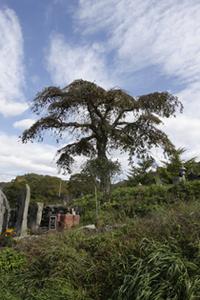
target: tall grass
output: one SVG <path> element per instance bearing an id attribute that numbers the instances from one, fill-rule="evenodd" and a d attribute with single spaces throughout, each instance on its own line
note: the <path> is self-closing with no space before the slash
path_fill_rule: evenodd
<path id="1" fill-rule="evenodd" d="M 4 266 L 0 273 L 1 300 L 76 300 L 157 300 L 195 300 L 200 299 L 200 203 L 195 201 L 172 204 L 143 217 L 133 219 L 121 227 L 106 230 L 102 228 L 97 232 L 89 232 L 82 229 L 75 229 L 62 234 L 49 234 L 32 240 L 28 239 L 19 241 L 15 249 L 5 249 L 0 251 L 0 266 Z"/>
<path id="2" fill-rule="evenodd" d="M 143 240 L 140 246 L 141 253 L 140 257 L 132 257 L 132 263 L 130 273 L 125 276 L 123 283 L 119 290 L 118 300 L 127 300 L 131 299 L 140 300 L 159 300 L 163 299 L 180 300 L 189 300 L 198 299 L 200 296 L 199 291 L 200 279 L 198 267 L 196 264 L 188 261 L 182 256 L 177 247 L 166 244 L 166 245 L 156 242 L 147 240 Z"/>

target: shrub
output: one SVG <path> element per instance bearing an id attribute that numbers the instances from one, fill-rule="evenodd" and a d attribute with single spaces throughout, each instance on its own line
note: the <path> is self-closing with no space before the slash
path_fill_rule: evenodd
<path id="1" fill-rule="evenodd" d="M 4 271 L 5 272 L 11 271 L 14 270 L 18 270 L 24 266 L 26 262 L 24 255 L 11 248 L 5 248 L 1 250 L 0 251 L 0 272 Z"/>

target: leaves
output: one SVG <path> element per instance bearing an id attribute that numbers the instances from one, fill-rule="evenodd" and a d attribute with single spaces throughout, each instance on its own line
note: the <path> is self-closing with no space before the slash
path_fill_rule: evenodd
<path id="1" fill-rule="evenodd" d="M 178 98 L 167 92 L 157 92 L 137 97 L 133 97 L 121 89 L 114 89 L 106 90 L 92 82 L 81 80 L 76 80 L 64 88 L 52 87 L 45 88 L 42 92 L 38 93 L 33 102 L 32 110 L 41 117 L 28 129 L 24 131 L 21 138 L 23 143 L 37 139 L 42 142 L 46 132 L 52 133 L 58 142 L 62 140 L 67 136 L 69 140 L 73 140 L 73 143 L 69 143 L 65 145 L 57 152 L 58 158 L 57 163 L 60 168 L 70 173 L 71 167 L 75 160 L 75 156 L 85 156 L 91 159 L 95 158 L 104 159 L 109 166 L 108 153 L 112 150 L 118 150 L 128 152 L 130 161 L 136 157 L 143 157 L 147 156 L 152 147 L 161 147 L 166 154 L 171 155 L 174 149 L 173 145 L 166 134 L 157 127 L 162 123 L 161 117 L 169 118 L 171 116 L 175 116 L 176 112 L 182 112 L 183 107 Z M 101 183 L 100 185 L 105 194 L 110 190 L 110 177 L 109 172 L 100 179 Z"/>
<path id="2" fill-rule="evenodd" d="M 22 200 L 25 196 L 25 184 L 28 183 L 31 189 L 31 202 L 36 202 L 53 203 L 62 201 L 66 197 L 68 193 L 67 182 L 57 177 L 40 175 L 31 173 L 16 177 L 16 179 L 5 185 L 4 190 L 7 197 L 12 208 L 19 207 Z M 59 198 L 59 191 L 61 182 L 62 184 L 61 194 Z"/>
<path id="3" fill-rule="evenodd" d="M 2 276 L 2 273 L 5 272 L 22 269 L 26 264 L 26 258 L 20 253 L 11 248 L 6 248 L 0 251 L 0 276 Z"/>
<path id="4" fill-rule="evenodd" d="M 23 133 L 22 138 L 23 143 L 38 137 L 41 141 L 43 137 L 43 131 L 52 130 L 58 135 L 58 139 L 61 139 L 61 132 L 66 132 L 72 129 L 83 134 L 89 130 L 92 135 L 83 138 L 71 145 L 68 145 L 59 150 L 60 155 L 57 163 L 68 170 L 73 162 L 71 155 L 90 155 L 99 149 L 99 144 L 104 143 L 105 156 L 110 146 L 115 149 L 122 148 L 129 151 L 130 155 L 139 154 L 147 151 L 153 146 L 161 146 L 166 152 L 170 152 L 173 146 L 166 135 L 155 127 L 161 123 L 160 117 L 169 117 L 175 115 L 177 110 L 182 111 L 182 105 L 177 98 L 167 92 L 159 93 L 158 92 L 134 98 L 126 92 L 120 89 L 112 89 L 107 91 L 94 83 L 82 80 L 76 80 L 63 89 L 55 87 L 48 87 L 38 94 L 34 100 L 32 108 L 33 112 L 45 115 Z M 83 120 L 81 123 L 77 120 L 81 110 L 84 111 Z M 88 143 L 91 137 L 94 139 L 94 144 Z M 132 113 L 131 119 L 126 117 Z M 98 158 L 100 153 L 97 153 Z"/>
<path id="5" fill-rule="evenodd" d="M 197 296 L 196 289 L 199 283 L 200 278 L 196 279 L 195 277 L 191 279 L 189 274 L 192 272 L 198 271 L 198 267 L 193 263 L 188 263 L 186 259 L 184 259 L 178 249 L 175 245 L 171 246 L 167 244 L 163 244 L 153 241 L 144 239 L 141 243 L 140 250 L 142 254 L 140 259 L 133 256 L 132 261 L 131 274 L 126 275 L 123 283 L 119 290 L 118 300 L 138 299 L 149 300 L 169 299 L 178 300 L 192 300 Z"/>

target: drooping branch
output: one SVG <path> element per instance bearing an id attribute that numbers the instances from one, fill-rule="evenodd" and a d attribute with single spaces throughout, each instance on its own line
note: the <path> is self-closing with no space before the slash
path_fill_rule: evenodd
<path id="1" fill-rule="evenodd" d="M 121 128 L 117 129 L 117 128 L 113 129 L 112 134 L 112 139 L 111 144 L 129 152 L 130 156 L 136 155 L 141 155 L 148 152 L 152 147 L 156 147 L 161 146 L 167 154 L 171 154 L 174 150 L 174 146 L 171 142 L 168 137 L 163 131 L 162 131 L 155 127 L 162 122 L 158 117 L 151 114 L 144 114 L 139 117 L 136 121 L 131 123 L 127 122 L 121 122 L 117 124 L 125 125 Z"/>
<path id="2" fill-rule="evenodd" d="M 144 113 L 138 117 L 138 119 L 133 122 L 125 122 L 127 121 L 122 122 L 118 122 L 117 125 L 126 125 L 125 131 L 126 130 L 130 127 L 133 126 L 134 126 L 139 128 L 145 126 L 147 127 L 154 124 L 157 125 L 161 124 L 162 122 L 162 120 L 157 116 L 151 113 Z"/>
<path id="3" fill-rule="evenodd" d="M 110 149 L 121 149 L 128 152 L 131 156 L 137 154 L 143 154 L 154 146 L 160 146 L 169 153 L 173 148 L 172 144 L 165 133 L 156 127 L 162 122 L 161 117 L 167 117 L 174 116 L 177 111 L 182 112 L 183 107 L 178 98 L 166 92 L 162 93 L 157 92 L 134 98 L 126 92 L 120 89 L 112 89 L 107 91 L 94 83 L 82 80 L 76 80 L 62 89 L 57 87 L 49 87 L 45 89 L 37 95 L 33 103 L 32 110 L 42 116 L 39 120 L 23 133 L 22 138 L 23 143 L 36 138 L 42 139 L 44 131 L 53 130 L 58 141 L 63 137 L 65 132 L 75 133 L 78 139 L 75 143 L 67 145 L 58 151 L 59 158 L 58 165 L 65 169 L 70 170 L 70 167 L 74 160 L 74 156 L 79 155 L 84 155 L 91 158 L 94 154 L 98 158 L 103 158 L 107 161 L 107 154 Z"/>
<path id="4" fill-rule="evenodd" d="M 74 159 L 73 157 L 77 155 L 79 156 L 81 155 L 89 157 L 95 155 L 96 151 L 91 141 L 96 138 L 94 134 L 90 135 L 92 136 L 85 137 L 81 139 L 77 142 L 70 144 L 67 145 L 57 151 L 57 156 L 58 154 L 59 158 L 57 161 L 57 164 L 62 168 L 70 172 L 71 168 L 70 168 L 74 161 Z"/>
<path id="5" fill-rule="evenodd" d="M 167 92 L 155 92 L 157 93 L 153 93 L 146 95 L 140 96 L 138 99 L 138 104 L 140 108 L 144 111 L 151 113 L 154 113 L 162 117 L 166 117 L 175 116 L 175 113 L 178 109 L 181 113 L 183 111 L 183 107 L 182 103 L 178 100 L 178 97 L 172 95 Z"/>
<path id="6" fill-rule="evenodd" d="M 57 87 L 47 87 L 49 88 L 45 88 L 42 92 L 38 93 L 33 101 L 32 107 L 31 107 L 33 112 L 39 114 L 41 110 L 45 108 L 55 102 L 55 101 L 60 102 L 60 101 L 63 97 L 63 90 Z"/>
<path id="7" fill-rule="evenodd" d="M 25 130 L 22 136 L 22 142 L 27 142 L 28 140 L 32 140 L 38 136 L 40 141 L 42 138 L 42 132 L 48 129 L 54 129 L 58 131 L 59 133 L 66 130 L 67 128 L 80 129 L 91 129 L 91 124 L 87 123 L 82 124 L 77 122 L 62 122 L 64 121 L 58 119 L 55 115 L 51 115 L 44 118 L 42 118 L 36 122 L 27 130 Z"/>
<path id="8" fill-rule="evenodd" d="M 137 101 L 131 96 L 124 91 L 119 89 L 112 89 L 108 91 L 107 95 L 107 99 L 109 103 L 106 110 L 105 114 L 105 118 L 107 116 L 109 112 L 115 110 L 117 111 L 117 115 L 115 119 L 112 124 L 113 129 L 117 124 L 120 119 L 128 112 L 135 111 L 137 110 Z"/>

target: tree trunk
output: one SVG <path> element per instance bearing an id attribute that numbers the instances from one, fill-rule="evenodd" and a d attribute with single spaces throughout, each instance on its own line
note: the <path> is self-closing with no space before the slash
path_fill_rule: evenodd
<path id="1" fill-rule="evenodd" d="M 110 196 L 111 186 L 111 182 L 110 173 L 108 167 L 109 164 L 108 163 L 109 161 L 106 155 L 106 151 L 107 139 L 103 139 L 105 140 L 102 140 L 97 143 L 98 159 L 100 163 L 99 174 L 100 174 L 99 179 L 100 177 L 100 191 L 103 193 L 105 200 L 109 200 Z"/>
<path id="2" fill-rule="evenodd" d="M 109 201 L 110 200 L 111 186 L 111 182 L 109 174 L 106 174 L 100 178 L 100 189 L 103 193 L 104 199 L 105 201 Z"/>

